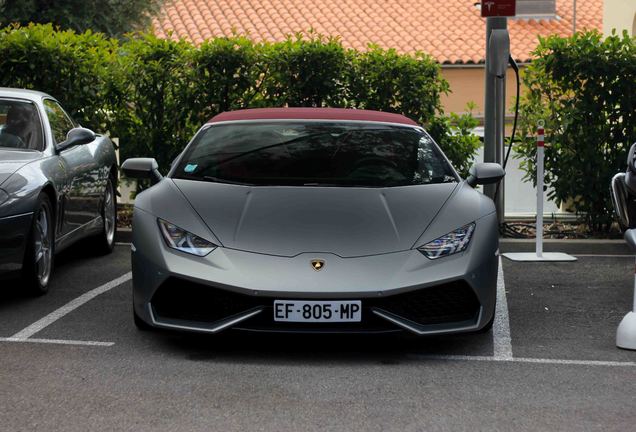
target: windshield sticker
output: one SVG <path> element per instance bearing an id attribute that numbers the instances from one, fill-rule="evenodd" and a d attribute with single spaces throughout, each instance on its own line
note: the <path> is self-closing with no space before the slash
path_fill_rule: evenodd
<path id="1" fill-rule="evenodd" d="M 197 169 L 198 165 L 196 164 L 188 164 L 184 167 L 184 171 L 187 173 L 192 173 Z"/>

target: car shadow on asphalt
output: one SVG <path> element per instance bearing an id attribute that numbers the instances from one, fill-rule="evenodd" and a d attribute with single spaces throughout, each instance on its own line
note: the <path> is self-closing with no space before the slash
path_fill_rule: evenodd
<path id="1" fill-rule="evenodd" d="M 212 362 L 226 362 L 253 364 L 269 364 L 273 362 L 283 364 L 359 363 L 394 364 L 412 360 L 413 356 L 462 355 L 492 355 L 492 333 L 418 337 L 412 336 L 405 333 L 381 334 L 282 334 L 230 332 L 214 335 L 171 333 L 160 332 L 152 335 L 159 343 L 164 354 L 168 352 L 191 361 Z"/>
<path id="2" fill-rule="evenodd" d="M 55 255 L 53 270 L 51 277 L 51 285 L 58 284 L 64 277 L 65 270 L 71 269 L 91 259 L 100 258 L 101 255 L 88 253 L 86 251 L 91 250 L 89 240 L 81 240 L 68 248 Z M 31 294 L 26 288 L 21 280 L 19 271 L 3 277 L 0 281 L 0 304 L 13 303 L 19 303 L 25 301 L 29 301 L 43 296 Z"/>

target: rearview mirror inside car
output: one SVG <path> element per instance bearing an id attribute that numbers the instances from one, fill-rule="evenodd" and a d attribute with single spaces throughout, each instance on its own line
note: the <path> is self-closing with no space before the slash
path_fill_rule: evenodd
<path id="1" fill-rule="evenodd" d="M 470 186 L 474 187 L 477 185 L 481 185 L 497 183 L 505 176 L 505 172 L 501 165 L 494 163 L 478 163 L 470 168 L 469 172 L 469 176 L 466 181 Z"/>
<path id="2" fill-rule="evenodd" d="M 133 158 L 125 160 L 121 167 L 121 168 L 126 177 L 138 179 L 150 179 L 153 184 L 159 182 L 163 177 L 159 171 L 157 161 L 153 158 Z"/>

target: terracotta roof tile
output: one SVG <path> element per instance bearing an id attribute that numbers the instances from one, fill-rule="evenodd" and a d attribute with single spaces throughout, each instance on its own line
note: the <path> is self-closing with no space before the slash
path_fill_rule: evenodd
<path id="1" fill-rule="evenodd" d="M 433 55 L 440 63 L 483 63 L 485 39 L 485 24 L 474 4 L 479 0 L 235 0 L 167 0 L 161 14 L 153 23 L 156 34 L 161 37 L 184 38 L 198 44 L 211 37 L 230 36 L 234 33 L 247 36 L 256 41 L 281 41 L 288 35 L 312 30 L 326 36 L 338 36 L 346 48 L 366 49 L 371 42 L 385 48 L 394 48 L 400 52 L 411 53 L 419 50 Z M 532 50 L 536 47 L 538 35 L 558 34 L 564 36 L 572 33 L 572 0 L 557 0 L 557 18 L 548 20 L 524 19 L 509 20 L 512 53 L 517 60 L 524 62 L 530 60 Z M 577 29 L 602 29 L 602 0 L 578 0 L 577 5 Z"/>

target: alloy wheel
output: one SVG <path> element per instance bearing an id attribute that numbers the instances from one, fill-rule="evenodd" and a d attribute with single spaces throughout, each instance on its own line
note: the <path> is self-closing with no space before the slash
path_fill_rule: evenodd
<path id="1" fill-rule="evenodd" d="M 106 189 L 104 198 L 103 211 L 106 240 L 109 245 L 113 242 L 114 238 L 116 219 L 116 213 L 115 206 L 114 193 L 112 183 L 109 179 Z"/>
<path id="2" fill-rule="evenodd" d="M 46 286 L 50 277 L 52 265 L 52 246 L 50 216 L 49 209 L 44 204 L 41 208 L 38 214 L 35 226 L 34 239 L 35 263 L 38 280 L 41 286 Z"/>

